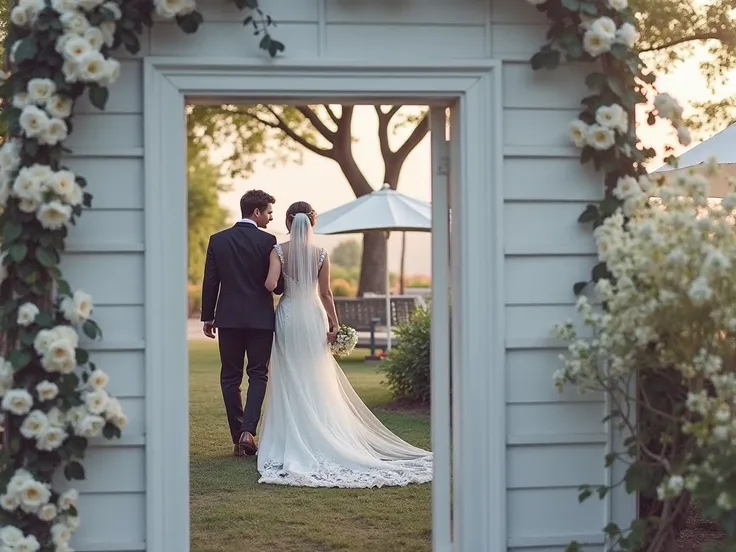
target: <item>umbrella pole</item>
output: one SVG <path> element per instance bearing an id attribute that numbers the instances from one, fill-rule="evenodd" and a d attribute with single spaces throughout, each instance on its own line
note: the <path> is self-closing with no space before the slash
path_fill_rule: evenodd
<path id="1" fill-rule="evenodd" d="M 387 340 L 387 351 L 390 351 L 392 347 L 391 305 L 390 300 L 390 279 L 389 260 L 388 241 L 390 232 L 385 232 L 386 240 L 385 286 L 386 296 L 385 300 L 386 314 Z"/>

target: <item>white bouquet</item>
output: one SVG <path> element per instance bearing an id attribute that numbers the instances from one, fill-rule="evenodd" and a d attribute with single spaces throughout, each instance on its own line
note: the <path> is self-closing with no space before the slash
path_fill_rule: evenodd
<path id="1" fill-rule="evenodd" d="M 358 341 L 358 332 L 354 329 L 341 323 L 335 341 L 330 343 L 330 350 L 333 355 L 338 358 L 344 357 L 350 354 L 355 347 Z"/>

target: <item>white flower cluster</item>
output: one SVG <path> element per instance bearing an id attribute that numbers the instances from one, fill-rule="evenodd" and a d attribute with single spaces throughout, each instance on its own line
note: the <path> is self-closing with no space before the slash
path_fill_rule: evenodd
<path id="1" fill-rule="evenodd" d="M 611 17 L 602 16 L 594 20 L 584 22 L 583 49 L 591 56 L 595 58 L 606 53 L 610 52 L 614 45 L 620 44 L 632 50 L 639 38 L 639 33 L 634 25 L 630 23 L 623 23 L 619 28 Z M 623 9 L 626 8 L 625 1 Z"/>
<path id="2" fill-rule="evenodd" d="M 628 131 L 629 125 L 628 115 L 625 109 L 618 103 L 597 108 L 595 116 L 596 122 L 590 125 L 579 119 L 575 119 L 570 123 L 569 132 L 571 141 L 579 148 L 589 146 L 600 151 L 608 150 L 616 144 L 616 133 L 624 134 Z"/>
<path id="3" fill-rule="evenodd" d="M 626 394 L 626 382 L 641 370 L 671 367 L 689 391 L 681 431 L 693 437 L 700 448 L 694 456 L 707 460 L 692 463 L 665 479 L 659 491 L 662 498 L 674 496 L 706 479 L 717 482 L 722 475 L 711 458 L 736 457 L 736 332 L 736 181 L 730 181 L 731 190 L 721 202 L 713 202 L 708 198 L 709 177 L 716 174 L 716 161 L 710 160 L 704 173 L 693 170 L 675 177 L 627 177 L 620 180 L 615 192 L 624 206 L 595 230 L 599 259 L 605 263 L 613 278 L 599 280 L 595 286 L 596 297 L 607 304 L 605 312 L 583 296 L 576 307 L 591 336 L 583 338 L 572 322 L 556 326 L 556 335 L 569 342 L 568 355 L 562 357 L 563 367 L 553 375 L 557 388 L 574 383 L 581 391 L 617 389 Z M 725 494 L 717 500 L 721 508 L 734 502 Z"/>
<path id="4" fill-rule="evenodd" d="M 36 336 L 33 344 L 36 351 L 41 356 L 41 363 L 46 371 L 50 373 L 55 373 L 68 374 L 73 372 L 77 365 L 76 352 L 79 342 L 79 337 L 77 332 L 73 327 L 65 325 L 60 325 L 50 329 L 40 330 Z"/>
<path id="5" fill-rule="evenodd" d="M 687 146 L 691 143 L 691 135 L 689 130 L 682 121 L 683 110 L 682 106 L 670 95 L 666 93 L 661 93 L 656 96 L 654 102 L 654 106 L 660 117 L 664 118 L 670 121 L 677 131 L 678 140 L 682 145 Z"/>
<path id="6" fill-rule="evenodd" d="M 14 171 L 20 166 L 19 145 L 17 141 L 12 140 L 5 143 L 0 149 L 0 206 L 6 206 L 8 197 L 17 198 L 19 209 L 27 213 L 35 213 L 37 218 L 44 228 L 51 230 L 59 229 L 69 222 L 73 213 L 73 208 L 82 204 L 84 199 L 84 193 L 73 172 L 66 170 L 53 171 L 48 165 L 36 164 L 21 168 L 13 178 Z M 21 115 L 21 125 L 23 125 L 23 115 Z"/>
<path id="7" fill-rule="evenodd" d="M 68 422 L 72 425 L 73 431 L 76 435 L 87 438 L 99 437 L 107 422 L 121 430 L 127 426 L 128 420 L 118 399 L 109 395 L 105 388 L 109 379 L 106 373 L 98 369 L 92 372 L 87 384 L 87 389 L 83 390 L 82 397 L 84 404 L 69 410 L 66 416 Z"/>
<path id="8" fill-rule="evenodd" d="M 34 514 L 42 521 L 51 523 L 50 536 L 56 552 L 71 552 L 69 545 L 72 535 L 79 528 L 79 519 L 76 514 L 76 506 L 79 493 L 73 489 L 65 490 L 54 503 L 50 485 L 36 480 L 31 473 L 24 469 L 17 469 L 7 486 L 6 491 L 0 498 L 0 507 L 9 512 L 20 510 L 27 514 Z M 18 528 L 11 525 L 5 525 L 0 530 L 0 550 L 18 552 L 37 552 L 42 547 L 34 535 L 26 535 Z"/>
<path id="9" fill-rule="evenodd" d="M 178 16 L 182 16 L 192 13 L 196 8 L 196 0 L 156 0 L 154 2 L 157 15 L 166 19 L 172 19 Z"/>
<path id="10" fill-rule="evenodd" d="M 358 334 L 355 329 L 345 325 L 341 325 L 336 337 L 335 341 L 330 343 L 330 351 L 334 356 L 339 358 L 349 355 L 355 347 L 358 341 Z"/>

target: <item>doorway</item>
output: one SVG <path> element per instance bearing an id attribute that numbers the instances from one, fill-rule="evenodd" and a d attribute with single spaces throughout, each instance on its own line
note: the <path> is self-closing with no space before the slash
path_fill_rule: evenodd
<path id="1" fill-rule="evenodd" d="M 187 102 L 226 103 L 338 103 L 423 104 L 432 106 L 433 135 L 443 139 L 433 139 L 433 199 L 432 446 L 436 460 L 433 486 L 432 547 L 435 551 L 505 550 L 505 443 L 502 203 L 500 171 L 500 78 L 495 63 L 446 66 L 319 66 L 288 64 L 265 67 L 262 61 L 199 62 L 147 58 L 145 70 L 145 219 L 146 275 L 147 471 L 148 547 L 158 550 L 189 550 L 188 403 L 186 328 L 186 162 L 184 106 Z M 450 121 L 443 118 L 450 105 Z M 452 233 L 448 215 L 452 207 Z"/>

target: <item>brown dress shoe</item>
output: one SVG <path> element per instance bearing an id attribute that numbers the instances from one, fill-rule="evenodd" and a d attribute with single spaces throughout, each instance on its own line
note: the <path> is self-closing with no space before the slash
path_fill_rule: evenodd
<path id="1" fill-rule="evenodd" d="M 239 442 L 235 447 L 235 456 L 254 456 L 257 452 L 257 448 L 254 437 L 251 433 L 246 431 L 241 433 L 240 437 Z"/>

